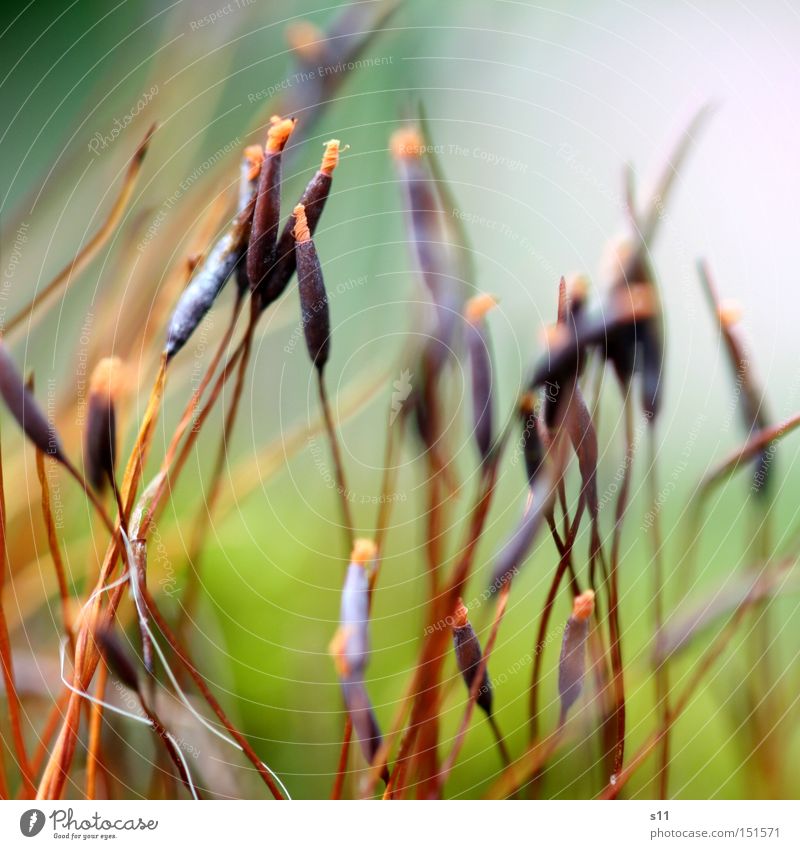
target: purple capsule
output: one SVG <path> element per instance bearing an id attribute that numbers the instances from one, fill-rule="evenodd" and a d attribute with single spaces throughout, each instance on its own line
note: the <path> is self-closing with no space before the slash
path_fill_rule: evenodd
<path id="1" fill-rule="evenodd" d="M 432 338 L 428 343 L 426 353 L 432 374 L 437 374 L 453 347 L 458 318 L 461 314 L 464 300 L 462 284 L 452 273 L 452 254 L 446 227 L 446 214 L 442 207 L 436 185 L 423 161 L 426 148 L 425 140 L 415 128 L 407 127 L 397 131 L 392 137 L 390 144 L 393 157 L 397 163 L 406 194 L 410 234 L 423 280 L 433 299 L 437 326 Z"/>
<path id="2" fill-rule="evenodd" d="M 242 256 L 242 252 L 237 243 L 236 233 L 232 230 L 223 235 L 216 243 L 207 257 L 195 272 L 192 279 L 180 297 L 173 312 L 168 326 L 165 350 L 168 359 L 172 359 L 182 348 L 208 312 L 227 281 L 233 273 Z"/>
<path id="3" fill-rule="evenodd" d="M 0 340 L 0 392 L 9 410 L 31 442 L 42 452 L 53 457 L 61 462 L 65 461 L 59 438 L 40 408 L 31 392 L 25 385 L 17 369 L 4 344 Z"/>
<path id="4" fill-rule="evenodd" d="M 459 598 L 453 618 L 453 641 L 457 664 L 469 692 L 471 692 L 482 661 L 482 652 L 479 640 L 473 628 L 468 619 L 468 609 Z M 492 692 L 487 669 L 484 667 L 480 686 L 477 693 L 476 702 L 489 716 L 492 712 Z"/>
<path id="5" fill-rule="evenodd" d="M 340 625 L 330 647 L 341 684 L 344 700 L 355 731 L 367 761 L 371 763 L 381 743 L 381 736 L 375 715 L 365 687 L 364 677 L 369 657 L 368 623 L 369 619 L 369 579 L 367 570 L 377 553 L 376 545 L 370 540 L 358 539 L 355 543 L 346 575 L 341 600 Z"/>
<path id="6" fill-rule="evenodd" d="M 104 628 L 97 631 L 95 636 L 99 648 L 107 665 L 122 682 L 126 687 L 135 692 L 139 693 L 139 682 L 136 668 L 126 649 L 122 644 L 118 636 L 110 629 Z"/>
<path id="7" fill-rule="evenodd" d="M 485 314 L 497 304 L 496 300 L 488 295 L 481 295 L 468 300 L 465 310 L 467 325 L 466 340 L 471 372 L 474 434 L 482 460 L 486 460 L 492 447 L 493 436 L 492 385 L 493 379 L 491 358 L 488 335 L 485 319 Z"/>
<path id="8" fill-rule="evenodd" d="M 276 301 L 284 292 L 296 270 L 296 260 L 294 230 L 296 225 L 295 216 L 293 212 L 289 217 L 279 238 L 275 253 L 274 263 L 255 293 L 259 309 L 263 310 Z M 325 150 L 320 167 L 308 184 L 298 202 L 304 207 L 309 234 L 313 237 L 330 192 L 333 173 L 338 163 L 340 151 L 340 141 L 333 139 L 326 143 Z"/>
<path id="9" fill-rule="evenodd" d="M 282 158 L 284 148 L 295 126 L 295 119 L 285 119 L 273 115 L 267 137 L 264 159 L 261 167 L 250 238 L 247 248 L 247 272 L 250 283 L 251 290 L 257 289 L 261 284 L 274 258 L 280 220 L 280 205 Z"/>
<path id="10" fill-rule="evenodd" d="M 236 279 L 239 298 L 243 298 L 250 289 L 245 252 L 250 238 L 255 207 L 255 203 L 261 169 L 264 157 L 264 149 L 258 145 L 252 145 L 245 148 L 241 163 L 237 209 L 237 217 L 235 224 L 239 232 L 239 237 L 241 241 L 242 255 L 241 261 L 236 265 Z"/>
<path id="11" fill-rule="evenodd" d="M 303 329 L 308 351 L 313 364 L 321 373 L 327 361 L 330 351 L 330 322 L 328 300 L 320 263 L 310 232 L 303 205 L 299 204 L 293 209 L 296 221 L 294 231 L 299 293 Z"/>
<path id="12" fill-rule="evenodd" d="M 578 699 L 582 691 L 585 672 L 585 658 L 590 619 L 594 610 L 595 593 L 591 590 L 587 590 L 574 599 L 573 612 L 565 626 L 559 663 L 558 687 L 561 704 L 561 717 L 564 721 L 569 710 Z"/>
<path id="13" fill-rule="evenodd" d="M 85 463 L 87 479 L 97 492 L 102 492 L 114 477 L 116 450 L 116 426 L 115 399 L 119 389 L 122 364 L 117 357 L 102 359 L 95 368 L 90 379 L 87 420 L 85 436 Z"/>

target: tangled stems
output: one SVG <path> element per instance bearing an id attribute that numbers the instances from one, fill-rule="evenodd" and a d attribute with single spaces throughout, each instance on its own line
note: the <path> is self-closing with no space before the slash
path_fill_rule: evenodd
<path id="1" fill-rule="evenodd" d="M 619 615 L 619 581 L 618 574 L 620 549 L 623 523 L 628 500 L 634 451 L 633 418 L 633 409 L 630 393 L 626 393 L 624 404 L 625 426 L 625 457 L 621 483 L 615 513 L 615 522 L 612 539 L 609 590 L 609 617 L 612 682 L 615 703 L 613 720 L 615 729 L 615 742 L 613 754 L 612 776 L 618 774 L 623 765 L 625 742 L 626 712 L 624 678 Z"/>

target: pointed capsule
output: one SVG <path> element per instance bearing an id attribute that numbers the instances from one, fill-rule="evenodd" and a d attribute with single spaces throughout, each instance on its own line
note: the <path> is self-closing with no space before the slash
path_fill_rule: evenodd
<path id="1" fill-rule="evenodd" d="M 258 145 L 250 145 L 244 149 L 240 166 L 240 175 L 238 191 L 237 213 L 243 213 L 250 204 L 255 205 L 255 198 L 264 157 L 264 149 Z"/>
<path id="2" fill-rule="evenodd" d="M 549 432 L 553 432 L 561 426 L 577 387 L 577 380 L 582 371 L 584 360 L 581 349 L 578 324 L 581 318 L 584 301 L 580 287 L 577 301 L 567 295 L 567 283 L 563 276 L 559 280 L 557 320 L 555 325 L 547 329 L 546 334 L 549 344 L 574 346 L 577 356 L 573 368 L 569 367 L 561 370 L 545 382 L 542 403 L 542 418 Z"/>
<path id="3" fill-rule="evenodd" d="M 363 674 L 367 664 L 369 649 L 368 631 L 369 613 L 369 591 L 368 568 L 376 555 L 375 543 L 366 539 L 357 539 L 354 545 L 347 571 L 341 599 L 339 634 L 345 637 L 336 654 L 337 666 L 341 677 L 347 677 L 355 673 Z"/>
<path id="4" fill-rule="evenodd" d="M 363 678 L 354 677 L 342 683 L 343 696 L 351 721 L 365 758 L 368 763 L 372 763 L 382 743 L 382 737 L 375 713 L 364 684 Z"/>
<path id="5" fill-rule="evenodd" d="M 489 455 L 493 442 L 492 384 L 493 380 L 490 348 L 485 316 L 497 303 L 496 299 L 489 295 L 480 295 L 468 300 L 465 309 L 465 316 L 467 324 L 466 340 L 471 372 L 473 417 L 473 429 L 481 458 L 484 462 Z"/>
<path id="6" fill-rule="evenodd" d="M 574 318 L 574 332 L 569 329 L 569 324 L 555 326 L 549 330 L 547 350 L 536 367 L 530 385 L 532 389 L 550 384 L 555 386 L 570 385 L 581 371 L 587 348 L 594 348 L 614 365 L 620 380 L 630 380 L 636 361 L 636 343 L 638 330 L 642 324 L 658 314 L 659 306 L 654 287 L 648 284 L 632 284 L 626 288 L 612 290 L 601 312 L 590 316 L 584 308 Z"/>
<path id="7" fill-rule="evenodd" d="M 91 375 L 89 390 L 87 421 L 84 446 L 86 473 L 88 481 L 97 492 L 102 492 L 114 478 L 116 450 L 116 425 L 115 402 L 120 388 L 122 364 L 119 358 L 111 357 L 100 360 Z"/>
<path id="8" fill-rule="evenodd" d="M 477 636 L 468 619 L 468 610 L 459 597 L 453 617 L 453 642 L 457 665 L 470 693 L 478 674 L 482 658 L 482 650 Z M 489 716 L 492 712 L 492 703 L 493 697 L 487 669 L 483 668 L 482 681 L 477 693 L 476 702 Z"/>
<path id="9" fill-rule="evenodd" d="M 532 486 L 538 475 L 543 463 L 545 454 L 544 447 L 539 430 L 539 417 L 536 407 L 536 393 L 528 391 L 522 397 L 519 407 L 519 415 L 522 426 L 522 433 L 519 444 L 523 457 L 528 485 Z"/>
<path id="10" fill-rule="evenodd" d="M 0 340 L 0 392 L 9 410 L 28 438 L 40 451 L 55 458 L 61 462 L 65 462 L 65 457 L 57 434 L 38 405 L 30 389 L 26 387 L 15 365 L 4 344 Z"/>
<path id="11" fill-rule="evenodd" d="M 663 330 L 660 316 L 655 316 L 642 323 L 639 329 L 642 355 L 641 370 L 641 406 L 649 421 L 654 421 L 660 410 L 664 379 L 663 371 L 664 365 L 664 353 Z"/>
<path id="12" fill-rule="evenodd" d="M 235 233 L 231 230 L 223 235 L 215 244 L 208 256 L 195 270 L 190 282 L 181 295 L 171 316 L 168 326 L 165 353 L 168 360 L 172 359 L 183 347 L 209 311 L 220 292 L 232 274 L 241 258 L 241 252 L 238 248 Z"/>
<path id="13" fill-rule="evenodd" d="M 566 718 L 568 711 L 577 700 L 582 692 L 585 669 L 586 644 L 589 631 L 589 621 L 594 611 L 595 595 L 592 590 L 587 590 L 575 598 L 573 604 L 573 611 L 566 624 L 564 632 L 558 670 L 558 685 L 562 720 Z"/>
<path id="14" fill-rule="evenodd" d="M 399 171 L 401 181 L 405 189 L 408 225 L 420 272 L 434 303 L 437 327 L 425 351 L 433 374 L 437 373 L 451 350 L 458 319 L 462 312 L 464 298 L 461 283 L 452 275 L 453 259 L 446 217 L 435 182 L 424 160 L 427 146 L 421 133 L 413 127 L 405 127 L 395 132 L 390 141 L 390 149 Z"/>
<path id="15" fill-rule="evenodd" d="M 296 223 L 295 216 L 293 212 L 289 217 L 280 236 L 275 253 L 275 260 L 262 284 L 257 291 L 258 305 L 261 311 L 277 300 L 284 292 L 296 270 L 296 262 L 294 230 Z M 309 234 L 313 237 L 331 190 L 333 173 L 338 164 L 342 148 L 338 139 L 332 139 L 327 142 L 320 167 L 307 185 L 298 203 L 304 207 Z"/>
<path id="16" fill-rule="evenodd" d="M 301 309 L 301 317 L 307 348 L 313 364 L 321 373 L 328 359 L 330 350 L 330 322 L 328 300 L 321 267 L 310 232 L 304 206 L 300 203 L 294 208 L 295 223 L 294 232 L 299 294 Z"/>
<path id="17" fill-rule="evenodd" d="M 216 242 L 207 256 L 193 268 L 191 280 L 179 299 L 168 324 L 165 352 L 168 359 L 172 359 L 183 347 L 207 314 L 230 277 L 236 272 L 237 282 L 240 297 L 249 290 L 245 256 L 251 236 L 255 205 L 255 193 L 262 167 L 264 155 L 259 146 L 248 146 L 244 151 L 240 171 L 240 180 L 237 204 L 237 213 L 228 229 Z"/>
<path id="18" fill-rule="evenodd" d="M 327 35 L 310 21 L 306 20 L 292 21 L 287 26 L 285 35 L 287 43 L 300 64 L 304 66 L 318 68 L 327 55 L 326 45 Z"/>
<path id="19" fill-rule="evenodd" d="M 281 105 L 289 112 L 303 115 L 304 129 L 308 132 L 326 105 L 335 102 L 338 89 L 349 77 L 348 70 L 358 66 L 357 60 L 376 36 L 385 29 L 386 20 L 401 4 L 400 0 L 382 0 L 378 3 L 349 3 L 344 5 L 341 14 L 337 14 L 326 27 L 324 33 L 316 34 L 305 25 L 307 34 L 292 37 L 290 44 L 299 60 L 297 78 L 299 84 L 288 87 L 280 96 Z M 312 49 L 318 41 L 319 50 Z M 320 57 L 312 60 L 316 54 Z"/>
<path id="20" fill-rule="evenodd" d="M 360 539 L 355 542 L 347 572 L 341 598 L 340 624 L 330 646 L 348 712 L 366 759 L 371 762 L 381 744 L 381 736 L 375 715 L 367 693 L 364 678 L 369 655 L 368 623 L 369 619 L 369 586 L 368 569 L 378 552 L 372 540 Z"/>
<path id="21" fill-rule="evenodd" d="M 294 128 L 296 121 L 292 118 L 286 119 L 273 115 L 266 140 L 264 159 L 261 166 L 250 239 L 247 249 L 247 272 L 251 289 L 255 290 L 260 286 L 274 258 L 280 220 L 281 168 L 283 151 Z"/>
<path id="22" fill-rule="evenodd" d="M 728 359 L 736 380 L 739 397 L 739 405 L 744 427 L 749 434 L 766 429 L 769 425 L 769 417 L 763 389 L 755 378 L 744 340 L 736 327 L 742 316 L 741 306 L 731 301 L 720 301 L 708 266 L 702 259 L 698 264 L 698 272 L 709 304 L 716 314 L 721 335 L 725 345 Z M 775 446 L 773 445 L 766 450 L 760 453 L 755 465 L 752 489 L 757 495 L 766 491 L 773 462 Z"/>
<path id="23" fill-rule="evenodd" d="M 111 629 L 103 628 L 96 632 L 95 639 L 108 667 L 120 680 L 126 687 L 135 692 L 139 693 L 139 680 L 135 666 L 127 651 L 116 634 Z"/>
<path id="24" fill-rule="evenodd" d="M 599 498 L 597 485 L 598 441 L 593 421 L 580 387 L 576 384 L 573 388 L 565 421 L 567 431 L 574 451 L 577 457 L 582 484 L 582 494 L 591 517 L 596 518 L 599 512 Z"/>
<path id="25" fill-rule="evenodd" d="M 624 238 L 614 241 L 609 249 L 606 264 L 611 266 L 609 274 L 614 281 L 610 295 L 623 303 L 626 296 L 636 291 L 636 298 L 641 298 L 641 292 L 647 290 L 650 303 L 649 313 L 636 316 L 634 320 L 610 335 L 606 349 L 606 358 L 613 366 L 622 385 L 627 386 L 635 372 L 641 376 L 641 405 L 649 421 L 653 421 L 659 412 L 663 383 L 663 334 L 660 303 L 647 244 L 639 238 L 634 240 Z"/>
<path id="26" fill-rule="evenodd" d="M 237 206 L 237 219 L 235 223 L 237 227 L 242 256 L 236 267 L 236 280 L 239 297 L 243 298 L 250 289 L 245 253 L 247 244 L 250 239 L 255 206 L 256 195 L 264 154 L 263 148 L 258 145 L 252 145 L 245 148 L 240 168 L 239 190 Z"/>

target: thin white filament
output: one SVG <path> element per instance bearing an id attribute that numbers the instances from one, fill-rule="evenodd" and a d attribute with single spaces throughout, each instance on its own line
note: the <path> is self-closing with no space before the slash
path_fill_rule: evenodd
<path id="1" fill-rule="evenodd" d="M 60 659 L 61 679 L 65 686 L 72 692 L 92 703 L 96 704 L 106 710 L 151 727 L 155 732 L 156 726 L 149 718 L 118 707 L 72 685 L 66 678 L 64 672 L 65 660 L 66 638 L 61 638 L 59 651 Z M 173 748 L 184 767 L 188 781 L 190 792 L 194 800 L 199 800 L 188 764 L 178 743 L 170 733 L 165 731 L 166 735 L 172 744 Z"/>
<path id="2" fill-rule="evenodd" d="M 92 703 L 96 704 L 105 709 L 146 725 L 152 726 L 151 721 L 146 717 L 116 706 L 74 686 L 65 676 L 64 668 L 65 666 L 65 651 L 67 641 L 65 637 L 60 642 L 59 654 L 60 658 L 60 671 L 61 679 L 65 686 L 72 692 Z"/>
<path id="3" fill-rule="evenodd" d="M 165 731 L 166 736 L 171 742 L 176 753 L 184 767 L 189 786 L 189 789 L 194 800 L 199 800 L 191 773 L 187 762 L 180 746 L 176 740 L 170 732 Z"/>
<path id="4" fill-rule="evenodd" d="M 140 626 L 149 636 L 153 647 L 176 693 L 189 712 L 210 732 L 239 751 L 243 751 L 242 746 L 227 734 L 222 732 L 207 720 L 199 713 L 185 694 L 171 668 L 149 624 L 140 594 L 138 584 L 138 576 L 134 567 L 135 559 L 127 535 L 124 530 L 120 529 L 123 542 L 128 557 L 129 567 L 128 573 L 132 596 L 139 620 Z M 259 761 L 261 765 L 277 783 L 287 799 L 291 800 L 291 796 L 279 776 L 263 761 Z"/>

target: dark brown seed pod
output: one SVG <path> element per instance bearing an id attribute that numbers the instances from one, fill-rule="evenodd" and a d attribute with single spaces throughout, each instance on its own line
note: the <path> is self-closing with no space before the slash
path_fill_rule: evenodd
<path id="1" fill-rule="evenodd" d="M 296 123 L 294 118 L 286 119 L 273 115 L 267 137 L 264 159 L 261 167 L 251 232 L 247 250 L 247 273 L 252 291 L 260 286 L 274 259 L 280 219 L 281 167 L 283 151 Z"/>
<path id="2" fill-rule="evenodd" d="M 664 348 L 663 333 L 660 315 L 644 321 L 640 327 L 640 342 L 642 354 L 641 371 L 641 378 L 642 408 L 650 421 L 654 421 L 660 411 L 663 386 Z"/>
<path id="3" fill-rule="evenodd" d="M 313 364 L 321 373 L 327 361 L 330 351 L 330 324 L 328 300 L 321 267 L 313 241 L 311 237 L 303 205 L 299 204 L 294 208 L 295 223 L 294 232 L 299 294 L 301 309 L 301 317 L 307 348 Z"/>
<path id="4" fill-rule="evenodd" d="M 275 260 L 262 284 L 257 291 L 258 305 L 261 310 L 265 309 L 283 294 L 296 270 L 296 262 L 294 230 L 296 222 L 294 212 L 289 217 L 280 236 L 275 253 Z M 330 193 L 333 173 L 338 164 L 341 149 L 339 140 L 333 139 L 326 143 L 321 165 L 306 187 L 299 201 L 304 208 L 309 233 L 313 237 Z"/>
<path id="5" fill-rule="evenodd" d="M 66 462 L 58 436 L 39 407 L 31 392 L 25 385 L 17 369 L 4 344 L 0 340 L 0 392 L 9 410 L 28 438 L 39 450 L 61 462 Z"/>
<path id="6" fill-rule="evenodd" d="M 112 630 L 103 628 L 96 632 L 96 642 L 109 668 L 120 680 L 125 686 L 136 693 L 140 693 L 138 674 L 135 666 L 127 651 L 116 634 Z"/>
<path id="7" fill-rule="evenodd" d="M 122 364 L 118 357 L 103 358 L 95 368 L 90 379 L 87 420 L 84 442 L 86 475 L 89 482 L 97 492 L 102 492 L 114 478 L 116 447 L 116 431 L 115 402 L 120 386 Z"/>
<path id="8" fill-rule="evenodd" d="M 237 207 L 237 214 L 246 213 L 248 206 L 255 206 L 255 198 L 264 157 L 264 149 L 258 145 L 250 145 L 244 149 L 240 166 L 240 174 Z"/>
<path id="9" fill-rule="evenodd" d="M 588 315 L 584 309 L 574 318 L 574 330 L 567 324 L 554 326 L 547 331 L 547 350 L 534 370 L 530 385 L 534 389 L 548 384 L 561 386 L 570 384 L 579 373 L 588 348 L 594 348 L 614 365 L 621 380 L 630 379 L 634 368 L 637 327 L 658 313 L 658 304 L 654 289 L 650 284 L 633 284 L 627 288 L 612 290 L 603 310 L 594 315 Z"/>
<path id="10" fill-rule="evenodd" d="M 473 628 L 468 619 L 468 609 L 459 598 L 453 617 L 453 641 L 457 665 L 466 684 L 468 692 L 471 692 L 482 660 L 482 652 L 479 640 Z M 484 667 L 481 682 L 476 699 L 477 703 L 489 717 L 492 713 L 492 703 L 493 697 L 487 669 Z"/>
<path id="11" fill-rule="evenodd" d="M 531 487 L 538 476 L 543 463 L 545 454 L 543 441 L 539 432 L 539 418 L 536 407 L 536 393 L 528 391 L 523 395 L 519 405 L 519 414 L 522 425 L 522 433 L 519 444 L 523 456 L 528 483 Z"/>
<path id="12" fill-rule="evenodd" d="M 255 201 L 264 153 L 263 147 L 257 145 L 252 145 L 245 148 L 240 169 L 239 193 L 237 207 L 237 217 L 238 233 L 242 243 L 242 258 L 236 267 L 236 278 L 238 293 L 240 298 L 244 297 L 250 289 L 246 260 L 243 256 L 250 238 L 255 205 Z"/>
<path id="13" fill-rule="evenodd" d="M 558 429 L 562 421 L 583 366 L 583 356 L 578 357 L 574 374 L 565 372 L 558 376 L 558 380 L 548 380 L 545 385 L 542 400 L 542 419 L 548 431 L 552 432 Z M 553 337 L 557 334 L 572 336 L 577 346 L 577 329 L 575 325 L 575 321 L 568 304 L 566 280 L 562 275 L 559 282 L 558 294 L 557 322 L 553 328 L 549 328 L 546 333 L 549 337 Z"/>
<path id="14" fill-rule="evenodd" d="M 489 295 L 478 295 L 466 302 L 465 315 L 467 324 L 466 339 L 471 371 L 473 418 L 473 429 L 481 458 L 484 462 L 490 454 L 493 442 L 492 384 L 493 380 L 491 356 L 485 316 L 497 303 L 496 299 Z"/>
<path id="15" fill-rule="evenodd" d="M 586 645 L 589 629 L 589 621 L 594 610 L 595 593 L 591 590 L 587 590 L 574 599 L 573 612 L 565 626 L 559 663 L 558 687 L 561 705 L 561 722 L 565 720 L 569 710 L 579 697 L 582 691 L 585 672 L 585 663 Z"/>
<path id="16" fill-rule="evenodd" d="M 634 373 L 641 375 L 641 405 L 650 422 L 654 421 L 660 408 L 663 379 L 663 333 L 660 301 L 655 283 L 655 276 L 649 257 L 648 243 L 638 239 L 634 241 L 624 240 L 611 245 L 613 272 L 616 281 L 612 288 L 612 295 L 623 300 L 630 289 L 648 288 L 651 306 L 650 315 L 638 317 L 625 328 L 621 328 L 609 337 L 605 356 L 613 366 L 622 385 L 627 387 Z"/>

